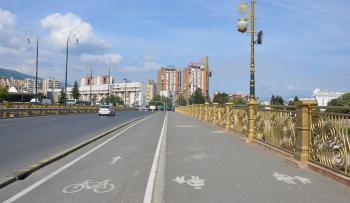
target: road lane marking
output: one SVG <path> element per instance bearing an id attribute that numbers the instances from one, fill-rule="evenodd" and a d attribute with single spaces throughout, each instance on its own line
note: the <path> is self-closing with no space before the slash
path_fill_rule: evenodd
<path id="1" fill-rule="evenodd" d="M 272 176 L 276 178 L 276 180 L 284 182 L 288 184 L 298 184 L 294 181 L 298 181 L 304 184 L 311 183 L 311 179 L 309 178 L 307 178 L 299 176 L 295 176 L 293 177 L 288 175 L 277 173 L 279 172 L 274 172 Z"/>
<path id="2" fill-rule="evenodd" d="M 36 182 L 20 192 L 3 202 L 4 203 L 12 203 L 33 190 L 42 184 L 46 182 L 55 176 L 71 166 L 82 159 L 90 154 L 103 146 L 128 130 L 133 127 L 158 114 L 154 114 L 141 120 L 133 124 L 120 132 L 102 143 L 70 162 L 48 175 L 42 179 Z"/>
<path id="3" fill-rule="evenodd" d="M 91 189 L 96 193 L 106 193 L 112 191 L 115 187 L 115 185 L 108 182 L 111 180 L 107 180 L 99 182 L 94 181 L 90 180 L 85 180 L 87 181 L 80 182 L 70 185 L 67 186 L 62 189 L 63 193 L 66 193 L 70 194 L 78 192 L 84 189 L 90 190 Z"/>
<path id="4" fill-rule="evenodd" d="M 185 183 L 192 187 L 193 187 L 198 190 L 201 189 L 202 189 L 203 186 L 205 186 L 205 179 L 201 179 L 197 176 L 191 176 L 191 178 L 187 179 L 185 179 L 185 176 L 180 177 L 178 176 L 174 179 L 172 179 L 173 181 L 178 183 L 181 184 Z"/>
<path id="5" fill-rule="evenodd" d="M 166 136 L 167 128 L 168 112 L 167 112 L 163 122 L 163 124 L 160 136 L 156 150 L 152 165 L 150 173 L 148 180 L 144 198 L 143 203 L 151 203 L 153 202 L 153 198 L 155 186 L 156 177 L 158 169 L 158 166 L 160 158 L 162 148 L 166 147 L 161 143 L 163 142 L 163 138 Z"/>
<path id="6" fill-rule="evenodd" d="M 121 159 L 122 159 L 121 156 L 116 156 L 118 157 L 114 157 L 110 163 L 112 166 L 114 164 Z"/>

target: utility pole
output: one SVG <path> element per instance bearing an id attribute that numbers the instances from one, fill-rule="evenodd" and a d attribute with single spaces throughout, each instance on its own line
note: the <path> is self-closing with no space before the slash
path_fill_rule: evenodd
<path id="1" fill-rule="evenodd" d="M 108 79 L 108 95 L 107 93 L 108 97 L 107 95 L 108 101 L 110 104 L 110 82 L 111 84 L 110 75 L 110 68 L 109 66 Z"/>
<path id="2" fill-rule="evenodd" d="M 36 74 L 35 89 L 35 103 L 37 103 L 38 99 L 38 58 L 39 42 L 39 37 L 37 37 L 36 42 Z"/>
<path id="3" fill-rule="evenodd" d="M 90 89 L 89 96 L 91 104 L 93 103 L 92 100 L 92 84 L 93 80 L 92 75 L 92 66 L 90 69 Z"/>

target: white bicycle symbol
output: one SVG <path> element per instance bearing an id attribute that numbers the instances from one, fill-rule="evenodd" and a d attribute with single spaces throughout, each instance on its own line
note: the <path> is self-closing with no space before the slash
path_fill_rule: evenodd
<path id="1" fill-rule="evenodd" d="M 96 193 L 104 193 L 112 191 L 115 187 L 113 184 L 109 183 L 109 180 L 107 180 L 100 182 L 96 182 L 91 180 L 87 180 L 85 181 L 80 183 L 76 183 L 65 187 L 61 190 L 65 193 L 75 193 L 80 191 L 84 189 L 94 189 L 92 190 Z"/>

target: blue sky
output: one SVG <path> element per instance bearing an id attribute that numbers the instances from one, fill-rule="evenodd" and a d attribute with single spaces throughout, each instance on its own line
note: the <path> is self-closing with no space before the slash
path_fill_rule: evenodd
<path id="1" fill-rule="evenodd" d="M 96 1 L 72 0 L 2 0 L 0 4 L 0 67 L 17 70 L 34 75 L 35 50 L 33 45 L 27 45 L 24 39 L 26 30 L 40 38 L 39 77 L 49 77 L 64 78 L 65 56 L 65 41 L 70 30 L 74 28 L 81 32 L 79 47 L 70 43 L 69 78 L 71 82 L 89 73 L 90 66 L 95 74 L 103 74 L 108 72 L 108 67 L 112 68 L 112 74 L 119 82 L 125 77 L 134 81 L 145 81 L 149 79 L 156 79 L 157 70 L 163 65 L 173 65 L 181 68 L 193 61 L 199 61 L 202 56 L 208 55 L 213 73 L 211 80 L 211 92 L 217 91 L 249 93 L 249 35 L 236 32 L 236 23 L 240 15 L 236 12 L 237 0 L 156 0 L 140 1 L 102 0 Z M 346 92 L 350 92 L 350 71 L 349 67 L 350 45 L 349 27 L 350 23 L 350 1 L 346 0 L 306 0 L 302 1 L 288 0 L 257 0 L 257 28 L 264 31 L 264 44 L 256 47 L 256 94 L 262 98 L 270 98 L 273 93 L 287 98 L 297 95 L 301 97 L 310 97 L 314 88 Z"/>

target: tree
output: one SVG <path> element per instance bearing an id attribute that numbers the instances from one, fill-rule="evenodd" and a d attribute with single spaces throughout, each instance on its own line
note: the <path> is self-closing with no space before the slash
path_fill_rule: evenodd
<path id="1" fill-rule="evenodd" d="M 74 85 L 71 92 L 72 93 L 73 99 L 79 99 L 80 96 L 79 89 L 77 81 L 76 82 L 75 80 Z"/>
<path id="2" fill-rule="evenodd" d="M 228 94 L 224 93 L 220 93 L 220 92 L 216 94 L 215 93 L 213 100 L 213 102 L 221 104 L 226 104 L 229 100 Z"/>
<path id="3" fill-rule="evenodd" d="M 66 96 L 64 90 L 65 89 L 61 89 L 59 101 L 60 104 L 64 104 L 65 102 Z"/>
<path id="4" fill-rule="evenodd" d="M 205 102 L 205 97 L 203 96 L 201 88 L 197 88 L 196 90 L 191 96 L 189 100 L 189 103 L 192 104 L 204 104 Z"/>
<path id="5" fill-rule="evenodd" d="M 183 94 L 179 94 L 176 100 L 176 106 L 186 106 L 186 104 L 187 104 Z"/>
<path id="6" fill-rule="evenodd" d="M 0 102 L 2 102 L 7 98 L 8 94 L 8 88 L 6 87 L 0 87 Z"/>
<path id="7" fill-rule="evenodd" d="M 299 99 L 296 95 L 294 98 L 294 99 L 289 101 L 288 105 L 292 105 L 291 106 L 295 105 L 295 102 L 300 100 Z"/>
<path id="8" fill-rule="evenodd" d="M 327 106 L 335 106 L 350 107 L 350 93 L 345 93 L 347 94 L 344 94 L 338 98 L 337 99 L 333 99 L 329 102 L 328 102 Z M 350 112 L 350 110 L 346 109 L 330 109 L 326 111 L 329 111 L 337 113 L 344 113 L 349 114 Z"/>
<path id="9" fill-rule="evenodd" d="M 167 106 L 171 106 L 171 103 L 170 105 L 171 101 L 167 98 L 169 97 L 162 96 L 158 94 L 154 96 L 149 103 L 149 105 L 161 106 L 165 105 Z"/>
<path id="10" fill-rule="evenodd" d="M 236 98 L 231 101 L 233 104 L 234 105 L 246 105 L 247 103 L 248 102 L 244 99 L 240 97 L 241 98 Z"/>
<path id="11" fill-rule="evenodd" d="M 101 99 L 100 102 L 100 103 L 104 103 L 109 104 L 111 103 L 114 106 L 119 105 L 123 105 L 124 103 L 123 99 L 121 97 L 114 95 L 112 95 L 106 98 Z"/>
<path id="12" fill-rule="evenodd" d="M 275 96 L 276 95 L 272 95 L 270 103 L 272 105 L 284 105 L 284 101 L 282 97 L 277 95 Z"/>

